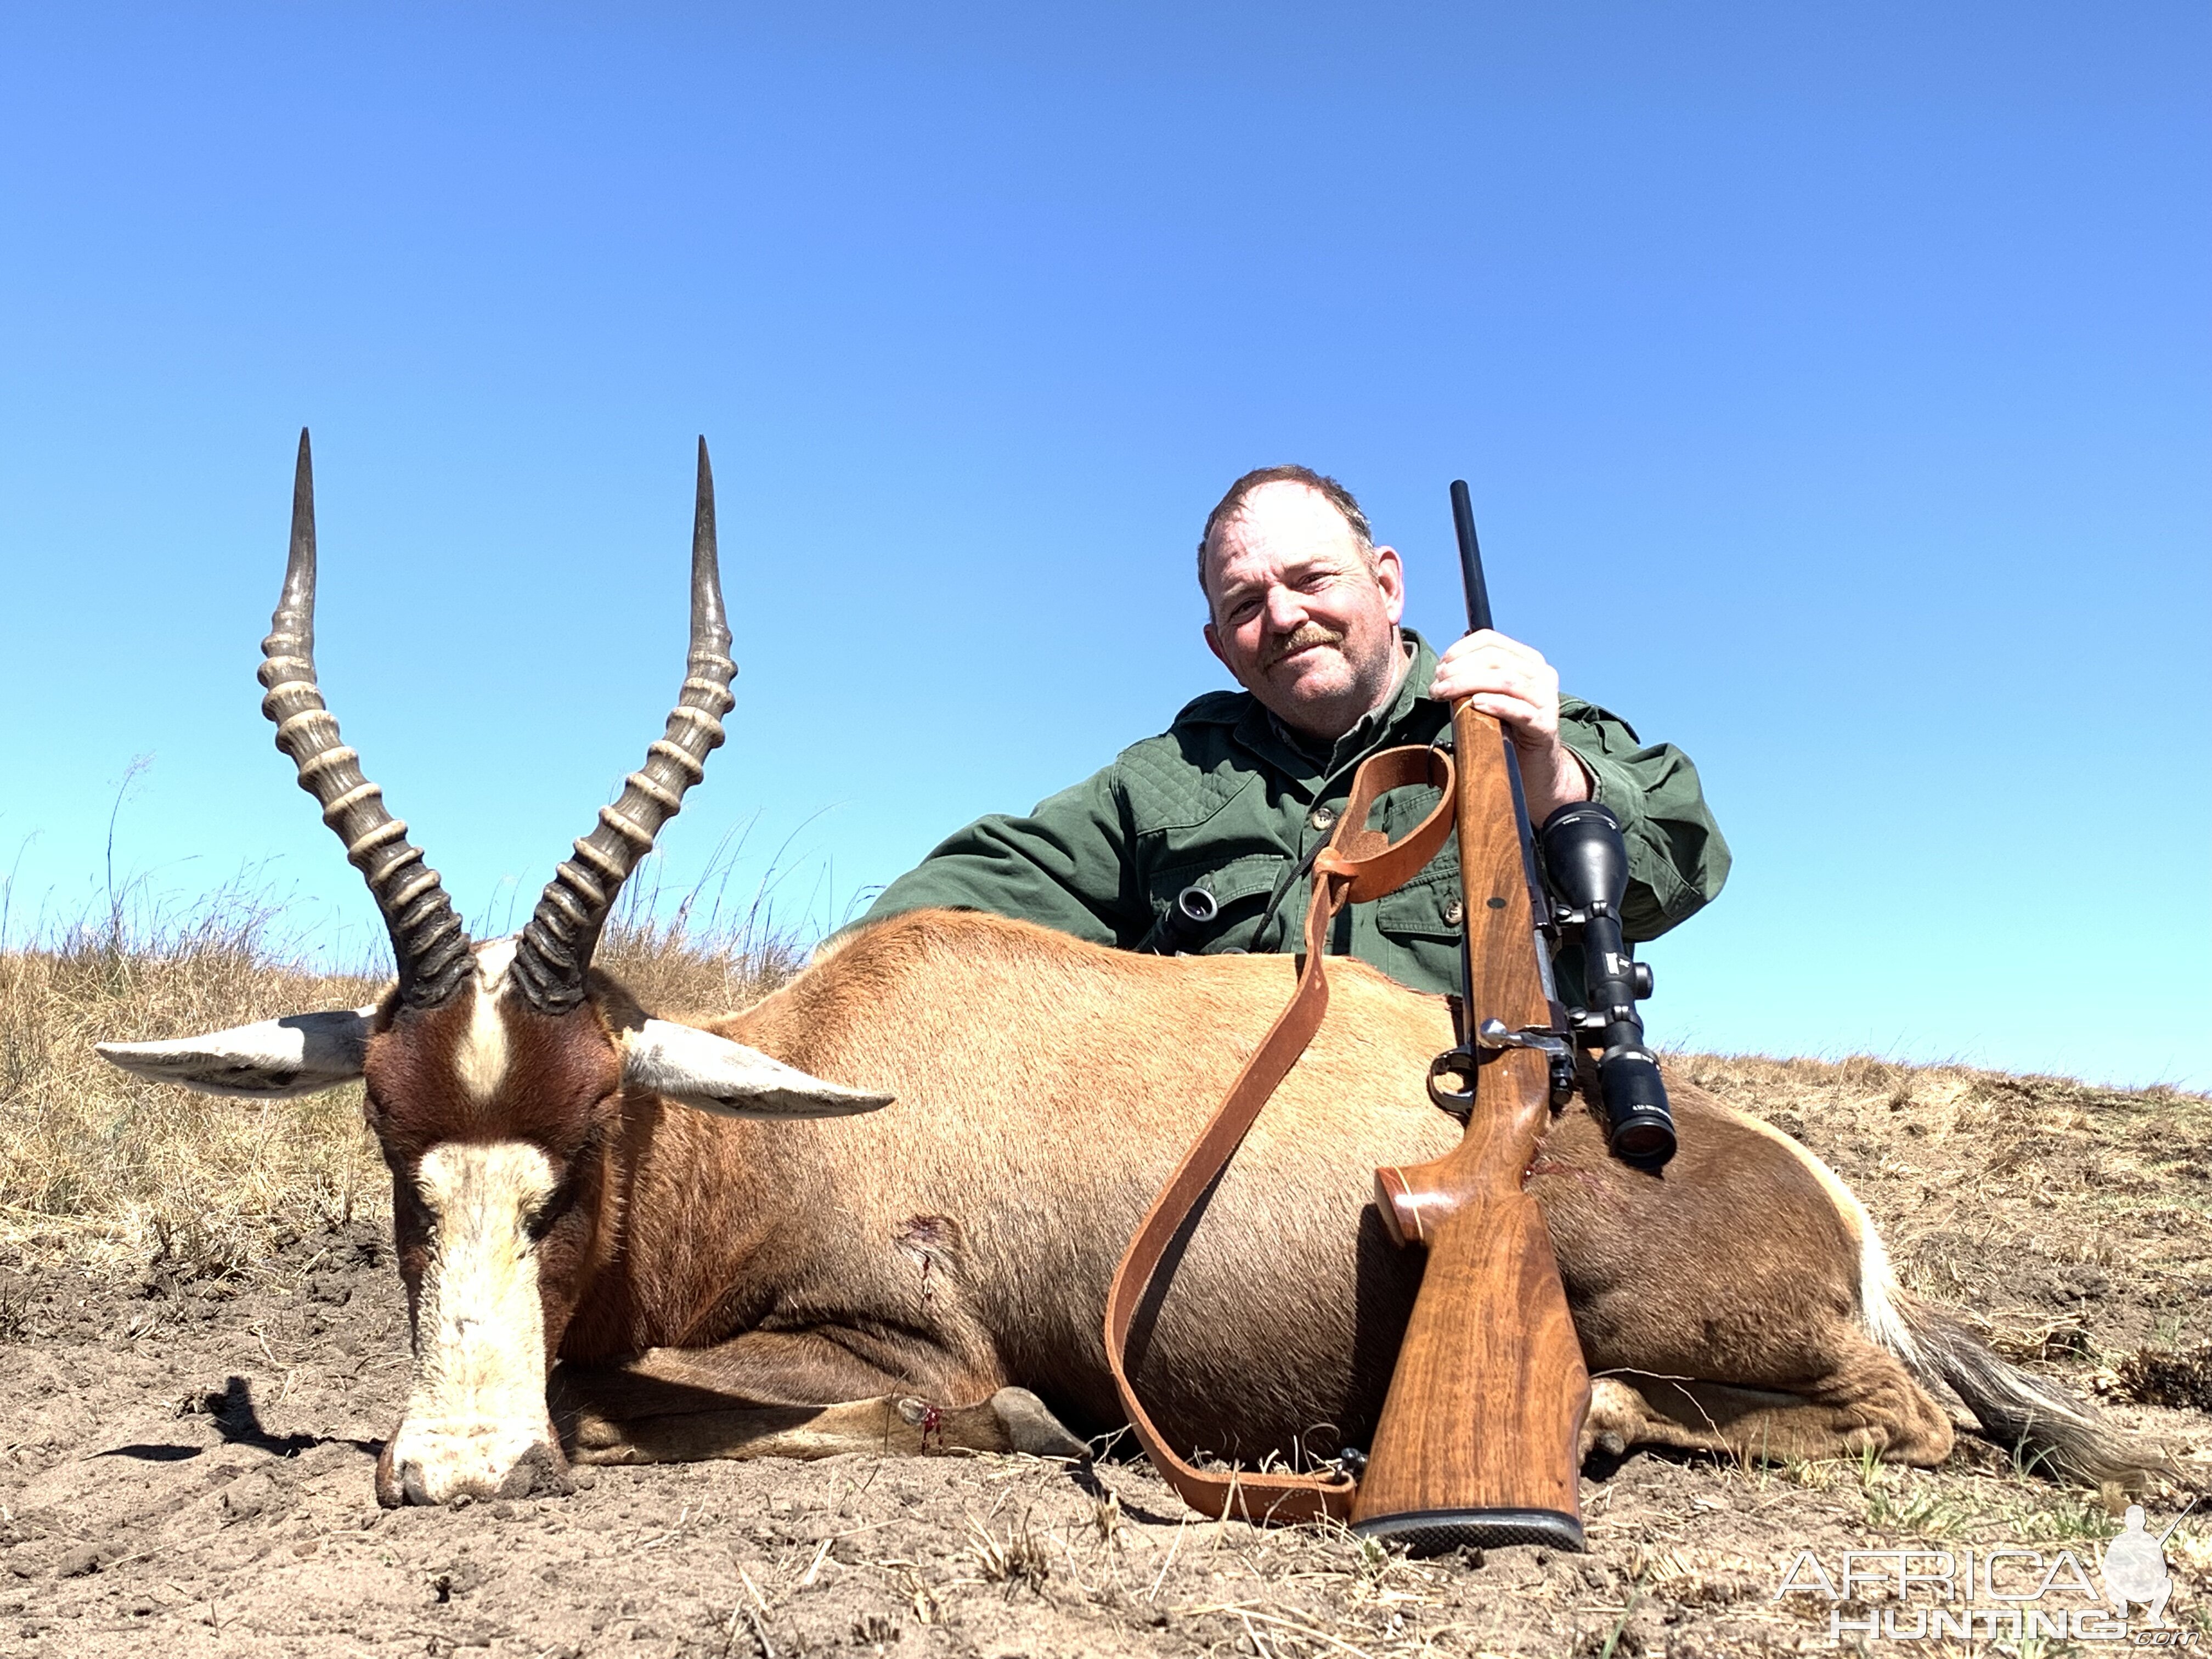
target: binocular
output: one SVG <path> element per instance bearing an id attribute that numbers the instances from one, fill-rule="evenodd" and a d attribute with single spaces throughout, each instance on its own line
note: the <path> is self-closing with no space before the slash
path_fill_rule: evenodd
<path id="1" fill-rule="evenodd" d="M 1553 899 L 1553 921 L 1580 945 L 1584 978 L 1583 1006 L 1568 1008 L 1569 1026 L 1578 1042 L 1601 1048 L 1598 1064 L 1601 1100 L 1611 1152 L 1636 1167 L 1656 1170 L 1671 1158 L 1677 1146 L 1674 1122 L 1656 1060 L 1646 1045 L 1636 1002 L 1653 991 L 1650 967 L 1631 960 L 1619 915 L 1628 880 L 1628 856 L 1618 819 L 1607 807 L 1592 801 L 1569 804 L 1551 814 L 1537 835 L 1546 878 Z"/>
<path id="2" fill-rule="evenodd" d="M 1170 956 L 1194 951 L 1203 943 L 1207 927 L 1218 918 L 1218 908 L 1213 895 L 1204 888 L 1194 884 L 1184 887 L 1137 949 Z"/>

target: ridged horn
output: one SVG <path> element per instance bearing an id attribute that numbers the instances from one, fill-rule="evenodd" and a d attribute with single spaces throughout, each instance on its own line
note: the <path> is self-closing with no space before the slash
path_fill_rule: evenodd
<path id="1" fill-rule="evenodd" d="M 258 675 L 266 691 L 261 711 L 276 726 L 276 745 L 295 763 L 300 786 L 314 795 L 355 866 L 362 872 L 386 921 L 396 962 L 401 998 L 409 1006 L 432 1008 L 447 999 L 472 969 L 468 937 L 436 873 L 406 838 L 407 825 L 385 810 L 380 787 L 364 779 L 356 751 L 345 744 L 319 690 L 313 659 L 316 551 L 310 442 L 303 428 L 298 451 L 289 550 L 283 586 Z"/>
<path id="2" fill-rule="evenodd" d="M 652 847 L 661 827 L 679 811 L 684 793 L 702 778 L 707 757 L 725 740 L 721 718 L 734 704 L 727 686 L 738 671 L 727 653 L 732 638 L 726 624 L 719 574 L 713 483 L 704 437 L 699 442 L 691 580 L 690 641 L 686 677 L 662 738 L 650 744 L 643 767 L 629 776 L 619 800 L 599 810 L 598 826 L 574 844 L 574 858 L 559 865 L 518 943 L 512 970 L 531 1005 L 543 1014 L 562 1014 L 576 1006 L 585 996 L 586 975 L 606 920 L 623 882 Z"/>

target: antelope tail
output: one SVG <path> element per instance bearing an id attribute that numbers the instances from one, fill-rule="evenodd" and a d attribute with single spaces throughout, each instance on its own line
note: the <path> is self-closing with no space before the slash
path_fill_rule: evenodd
<path id="1" fill-rule="evenodd" d="M 2132 1487 L 2151 1474 L 2173 1472 L 2170 1457 L 2118 1431 L 2089 1402 L 2001 1358 L 1947 1310 L 1893 1289 L 1887 1297 L 1897 1319 L 1874 1322 L 1877 1336 L 1923 1384 L 1944 1383 L 1966 1405 L 1986 1437 L 2011 1449 L 2022 1468 L 2090 1486 L 2115 1483 Z"/>

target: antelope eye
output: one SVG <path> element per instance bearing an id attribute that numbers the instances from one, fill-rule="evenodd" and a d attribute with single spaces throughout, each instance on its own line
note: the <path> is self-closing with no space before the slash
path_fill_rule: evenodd
<path id="1" fill-rule="evenodd" d="M 540 1242 L 550 1231 L 562 1212 L 567 1207 L 568 1193 L 565 1185 L 534 1206 L 524 1218 L 523 1224 L 526 1234 L 532 1243 Z"/>
<path id="2" fill-rule="evenodd" d="M 588 1156 L 599 1138 L 596 1127 L 576 1152 L 565 1160 L 559 1180 L 551 1191 L 523 1217 L 524 1231 L 532 1243 L 540 1242 L 562 1216 L 573 1207 L 579 1182 L 588 1163 Z"/>

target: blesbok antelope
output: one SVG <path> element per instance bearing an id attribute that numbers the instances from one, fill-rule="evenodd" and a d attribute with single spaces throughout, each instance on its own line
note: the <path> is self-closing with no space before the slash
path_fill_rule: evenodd
<path id="1" fill-rule="evenodd" d="M 1093 1434 L 1119 1421 L 1100 1331 L 1116 1256 L 1169 1167 L 1289 992 L 1290 957 L 1139 957 L 982 915 L 921 912 L 858 933 L 758 1004 L 703 1027 L 654 1019 L 591 961 L 616 893 L 721 740 L 730 679 L 706 447 L 700 444 L 688 675 L 665 735 L 556 876 L 519 937 L 475 943 L 323 705 L 312 657 L 315 555 L 308 447 L 301 434 L 288 573 L 261 667 L 266 715 L 382 908 L 397 962 L 396 985 L 372 1008 L 291 1016 L 210 1036 L 100 1048 L 130 1072 L 218 1093 L 273 1099 L 365 1079 L 368 1117 L 393 1175 L 398 1255 L 413 1320 L 415 1374 L 376 1478 L 385 1503 L 562 1487 L 568 1460 L 613 1462 L 933 1446 L 1073 1450 L 1061 1421 Z M 1588 1442 L 1936 1462 L 1954 1434 L 1928 1386 L 1949 1383 L 1987 1431 L 2079 1479 L 2124 1475 L 2136 1460 L 2081 1405 L 1995 1358 L 1939 1310 L 1901 1293 L 1863 1205 L 1810 1152 L 1674 1076 L 1681 1152 L 1656 1176 L 1612 1160 L 1589 1113 L 1561 1116 L 1528 1178 L 1545 1210 L 1595 1387 Z M 1420 1265 L 1389 1244 L 1370 1201 L 1374 1167 L 1437 1156 L 1460 1131 L 1425 1098 L 1425 1065 L 1452 1036 L 1443 1005 L 1344 960 L 1325 1024 L 1212 1197 L 1136 1346 L 1136 1382 L 1173 1443 L 1248 1462 L 1360 1446 L 1376 1420 Z"/>

